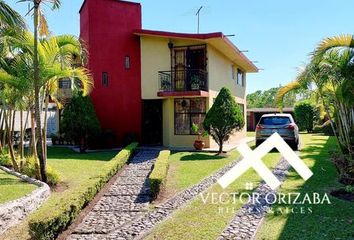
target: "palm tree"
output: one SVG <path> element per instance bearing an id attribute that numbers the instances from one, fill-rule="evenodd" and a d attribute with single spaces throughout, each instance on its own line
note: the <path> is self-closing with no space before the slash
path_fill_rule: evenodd
<path id="1" fill-rule="evenodd" d="M 0 0 L 0 29 L 6 28 L 9 27 L 14 27 L 25 28 L 25 23 L 22 17 L 7 4 L 2 0 Z"/>
<path id="2" fill-rule="evenodd" d="M 38 45 L 38 57 L 40 69 L 39 76 L 40 92 L 39 99 L 41 103 L 45 102 L 45 116 L 48 110 L 48 105 L 49 97 L 57 102 L 58 106 L 61 105 L 60 100 L 57 96 L 58 90 L 59 80 L 65 78 L 77 83 L 73 85 L 82 90 L 84 94 L 89 94 L 92 89 L 93 83 L 91 76 L 86 68 L 75 65 L 78 63 L 78 59 L 82 59 L 84 50 L 80 42 L 76 37 L 69 35 L 53 36 L 46 39 L 42 39 Z M 5 64 L 0 65 L 0 81 L 15 90 L 20 91 L 24 102 L 21 106 L 26 105 L 32 112 L 33 106 L 34 92 L 32 87 L 33 85 L 33 79 L 27 77 L 34 71 L 33 66 L 34 61 L 33 56 L 33 35 L 27 31 L 22 38 L 18 41 L 13 40 L 12 45 L 15 49 L 16 54 Z M 32 124 L 32 145 L 33 149 L 32 153 L 36 153 L 36 136 L 38 132 L 34 133 L 34 124 Z M 44 123 L 43 136 L 46 136 L 46 127 L 47 121 L 45 117 Z M 46 153 L 46 145 L 43 146 L 44 154 Z M 42 129 L 37 124 L 37 129 Z M 40 109 L 44 109 L 41 105 Z M 19 108 L 21 111 L 23 108 Z"/>
<path id="3" fill-rule="evenodd" d="M 354 93 L 354 41 L 352 35 L 341 35 L 323 40 L 312 54 L 311 62 L 306 67 L 298 76 L 295 81 L 280 89 L 277 95 L 277 102 L 281 103 L 285 94 L 296 89 L 302 88 L 306 88 L 312 84 L 316 86 L 316 91 L 320 98 L 327 113 L 330 118 L 332 127 L 339 144 L 342 153 L 345 157 L 344 164 L 336 167 L 342 175 L 341 178 L 346 178 L 351 180 L 345 182 L 354 182 L 354 137 L 354 101 L 353 97 Z M 332 122 L 335 122 L 335 128 Z"/>
<path id="4" fill-rule="evenodd" d="M 19 2 L 28 2 L 33 5 L 29 12 L 33 12 L 34 41 L 34 46 L 33 57 L 34 61 L 33 63 L 34 73 L 34 77 L 33 86 L 34 84 L 35 113 L 36 123 L 38 127 L 36 129 L 36 134 L 39 142 L 38 147 L 38 157 L 40 165 L 40 172 L 42 181 L 47 182 L 46 165 L 46 158 L 44 154 L 44 142 L 47 139 L 43 139 L 42 133 L 40 128 L 41 124 L 40 109 L 40 74 L 38 54 L 38 42 L 39 34 L 43 36 L 48 34 L 48 27 L 46 19 L 41 9 L 42 4 L 50 4 L 53 10 L 58 9 L 61 4 L 61 0 L 19 0 Z"/>

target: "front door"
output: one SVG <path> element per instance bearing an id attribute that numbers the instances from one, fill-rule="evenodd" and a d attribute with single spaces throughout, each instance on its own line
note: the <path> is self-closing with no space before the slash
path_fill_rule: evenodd
<path id="1" fill-rule="evenodd" d="M 143 116 L 142 129 L 142 136 L 143 144 L 148 145 L 162 145 L 162 100 L 143 100 L 143 107 L 142 112 Z"/>

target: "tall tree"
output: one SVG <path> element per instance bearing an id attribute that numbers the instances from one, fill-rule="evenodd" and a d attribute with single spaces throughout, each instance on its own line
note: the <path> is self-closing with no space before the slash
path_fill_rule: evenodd
<path id="1" fill-rule="evenodd" d="M 38 54 L 38 43 L 39 35 L 48 35 L 48 27 L 46 19 L 42 11 L 41 10 L 41 6 L 45 4 L 50 4 L 53 11 L 61 6 L 61 0 L 21 0 L 18 2 L 29 2 L 33 5 L 29 12 L 33 12 L 34 45 L 33 54 L 34 82 L 33 80 L 34 90 L 35 110 L 36 126 L 36 136 L 38 140 L 37 152 L 40 165 L 40 169 L 41 177 L 42 181 L 47 182 L 46 165 L 46 158 L 44 150 L 44 141 L 47 141 L 43 137 L 41 129 L 41 119 L 40 88 L 40 74 Z"/>
<path id="2" fill-rule="evenodd" d="M 238 131 L 243 128 L 245 123 L 244 116 L 242 113 L 240 108 L 233 97 L 231 92 L 227 87 L 222 88 L 210 110 L 208 111 L 204 120 L 203 125 L 204 129 L 210 134 L 219 146 L 218 154 L 221 154 L 223 150 L 223 146 L 224 142 L 228 140 L 230 136 L 234 131 Z"/>

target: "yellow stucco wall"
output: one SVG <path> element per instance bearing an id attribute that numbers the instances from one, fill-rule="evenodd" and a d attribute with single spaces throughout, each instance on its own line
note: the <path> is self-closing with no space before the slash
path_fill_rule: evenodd
<path id="1" fill-rule="evenodd" d="M 141 38 L 141 61 L 142 69 L 141 73 L 142 85 L 142 99 L 161 99 L 163 98 L 157 97 L 158 87 L 158 71 L 170 71 L 171 65 L 170 52 L 168 45 L 169 39 L 164 38 L 150 37 L 145 36 Z M 209 98 L 207 98 L 207 110 L 210 108 L 220 89 L 225 86 L 230 88 L 238 103 L 246 104 L 245 95 L 245 88 L 236 84 L 236 80 L 232 79 L 232 70 L 231 66 L 235 65 L 232 61 L 228 59 L 214 48 L 208 45 L 207 50 L 208 61 L 207 65 L 209 77 Z M 174 135 L 174 97 L 163 99 L 163 146 L 178 147 L 192 147 L 197 136 L 193 135 Z M 178 39 L 172 39 L 173 46 L 181 46 L 203 44 L 201 41 Z M 235 134 L 230 139 L 230 143 L 246 135 L 246 127 L 243 131 Z M 210 136 L 204 138 L 207 147 L 216 147 L 217 145 Z M 245 122 L 246 120 L 246 108 L 245 110 Z"/>
<path id="2" fill-rule="evenodd" d="M 157 95 L 159 83 L 158 82 L 158 71 L 171 71 L 171 66 L 170 49 L 168 48 L 168 44 L 170 40 L 165 38 L 149 37 L 141 37 L 141 75 L 142 83 L 141 87 L 142 99 L 161 99 Z M 170 41 L 176 46 L 181 46 L 203 44 L 202 42 L 198 41 L 187 40 L 181 39 L 174 39 Z"/>
<path id="3" fill-rule="evenodd" d="M 208 45 L 208 65 L 209 83 L 209 87 L 210 91 L 214 91 L 218 92 L 223 87 L 228 87 L 234 95 L 240 99 L 244 99 L 245 97 L 246 86 L 241 86 L 236 84 L 236 80 L 232 79 L 232 67 L 233 65 L 236 69 L 239 68 L 235 63 L 228 59 L 218 51 L 212 47 Z M 246 78 L 244 82 L 246 83 Z"/>

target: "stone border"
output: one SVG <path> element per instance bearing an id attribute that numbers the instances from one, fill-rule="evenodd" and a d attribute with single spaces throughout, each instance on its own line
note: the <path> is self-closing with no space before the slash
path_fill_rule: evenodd
<path id="1" fill-rule="evenodd" d="M 0 205 L 0 234 L 4 233 L 6 230 L 20 222 L 22 220 L 32 212 L 38 208 L 47 200 L 50 195 L 50 190 L 49 186 L 45 183 L 21 174 L 0 165 L 0 169 L 4 171 L 9 174 L 13 175 L 30 184 L 38 186 L 38 188 L 23 197 Z"/>

